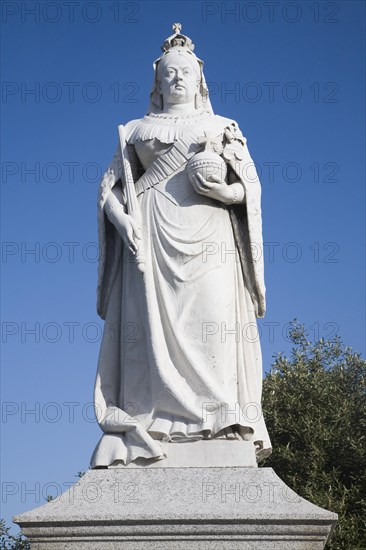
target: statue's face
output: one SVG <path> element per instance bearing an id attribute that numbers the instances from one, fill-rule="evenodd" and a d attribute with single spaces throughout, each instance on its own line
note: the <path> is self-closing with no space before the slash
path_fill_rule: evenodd
<path id="1" fill-rule="evenodd" d="M 164 105 L 169 104 L 182 104 L 192 102 L 199 88 L 199 67 L 195 60 L 192 60 L 183 54 L 176 53 L 167 55 L 166 59 L 162 60 L 158 67 L 158 84 L 157 88 L 159 93 L 163 96 L 163 101 Z"/>

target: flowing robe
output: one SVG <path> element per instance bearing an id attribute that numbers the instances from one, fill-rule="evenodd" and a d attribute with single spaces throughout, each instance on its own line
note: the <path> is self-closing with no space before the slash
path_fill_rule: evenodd
<path id="1" fill-rule="evenodd" d="M 146 264 L 143 277 L 115 229 L 106 217 L 103 208 L 111 188 L 102 182 L 99 199 L 99 229 L 101 249 L 98 311 L 106 321 L 99 359 L 95 390 L 96 415 L 104 434 L 93 454 L 91 467 L 111 465 L 115 460 L 128 463 L 139 458 L 161 458 L 165 456 L 161 441 L 176 443 L 220 436 L 225 428 L 235 425 L 242 438 L 256 443 L 260 457 L 270 453 L 270 443 L 261 410 L 262 362 L 256 317 L 264 315 L 264 294 L 260 207 L 260 186 L 243 137 L 233 121 L 205 113 L 191 120 L 187 117 L 173 125 L 170 117 L 146 117 L 140 121 L 131 121 L 126 128 L 142 218 L 142 243 Z M 223 140 L 225 133 L 233 138 L 223 154 L 237 180 L 242 180 L 246 190 L 246 204 L 229 207 L 220 202 L 196 193 L 189 181 L 185 162 L 162 175 L 158 183 L 142 193 L 139 184 L 138 164 L 147 172 L 180 139 L 189 145 L 190 155 L 199 150 L 199 139 L 205 132 Z M 121 168 L 121 154 L 118 150 L 111 165 L 116 173 L 116 186 L 124 183 Z"/>

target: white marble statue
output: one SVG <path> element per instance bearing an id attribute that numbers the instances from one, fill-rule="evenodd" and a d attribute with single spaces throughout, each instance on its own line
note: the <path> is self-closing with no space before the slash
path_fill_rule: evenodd
<path id="1" fill-rule="evenodd" d="M 261 410 L 262 363 L 255 316 L 263 317 L 265 309 L 260 198 L 260 184 L 244 138 L 236 122 L 213 113 L 202 68 L 203 62 L 194 55 L 192 41 L 181 33 L 180 24 L 174 24 L 174 33 L 162 46 L 163 54 L 154 64 L 154 80 L 148 115 L 119 127 L 120 142 L 115 155 L 101 183 L 98 203 L 100 251 L 98 298 L 98 313 L 105 321 L 95 387 L 95 406 L 98 422 L 104 433 L 92 456 L 91 467 L 103 467 L 147 459 L 164 459 L 169 453 L 170 444 L 219 438 L 253 442 L 259 459 L 270 454 L 270 442 Z"/>

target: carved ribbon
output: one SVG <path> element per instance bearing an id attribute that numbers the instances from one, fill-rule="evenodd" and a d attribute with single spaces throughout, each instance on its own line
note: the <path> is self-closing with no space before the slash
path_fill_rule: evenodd
<path id="1" fill-rule="evenodd" d="M 165 153 L 159 156 L 139 179 L 135 185 L 136 195 L 138 196 L 173 174 L 201 149 L 200 144 L 192 144 L 191 137 L 187 138 L 181 138 L 173 144 L 171 148 Z"/>

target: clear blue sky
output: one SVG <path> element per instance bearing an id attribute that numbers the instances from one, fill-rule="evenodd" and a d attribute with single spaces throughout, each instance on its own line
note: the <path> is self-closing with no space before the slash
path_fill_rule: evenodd
<path id="1" fill-rule="evenodd" d="M 79 470 L 86 469 L 101 432 L 93 420 L 91 404 L 102 326 L 95 309 L 96 283 L 96 200 L 99 176 L 110 160 L 117 142 L 117 124 L 145 115 L 152 78 L 152 63 L 160 54 L 160 45 L 171 32 L 171 24 L 179 20 L 196 45 L 196 54 L 205 61 L 205 71 L 215 112 L 238 121 L 262 177 L 268 314 L 260 323 L 265 372 L 269 370 L 273 354 L 290 348 L 285 336 L 287 323 L 295 317 L 306 324 L 311 338 L 338 333 L 353 349 L 365 353 L 364 239 L 365 211 L 365 114 L 364 110 L 365 6 L 363 2 L 203 2 L 80 2 L 68 7 L 62 2 L 2 2 L 2 203 L 3 277 L 2 300 L 3 355 L 2 368 L 2 514 L 9 523 L 12 515 L 42 504 L 46 494 L 57 495 Z"/>

